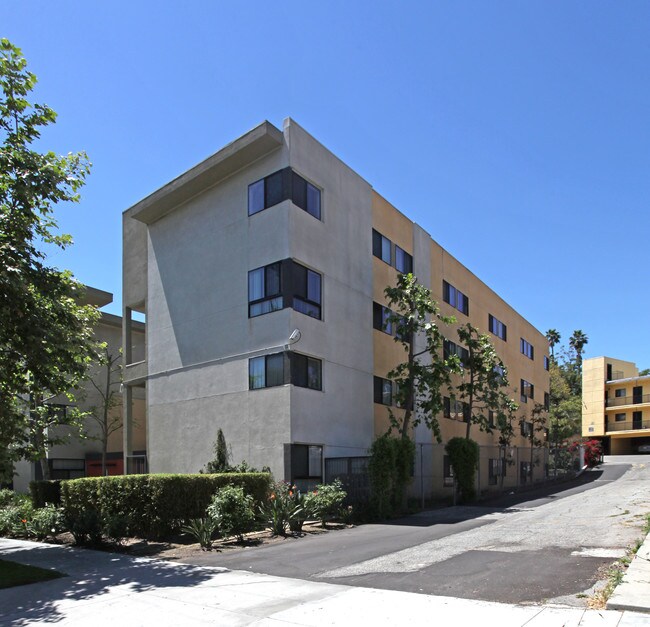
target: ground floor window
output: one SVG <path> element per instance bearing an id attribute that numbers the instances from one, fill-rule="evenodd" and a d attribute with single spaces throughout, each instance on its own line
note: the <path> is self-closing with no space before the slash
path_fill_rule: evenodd
<path id="1" fill-rule="evenodd" d="M 521 461 L 520 464 L 520 479 L 522 484 L 528 483 L 532 481 L 532 466 L 530 462 Z"/>
<path id="2" fill-rule="evenodd" d="M 289 448 L 290 452 L 290 478 L 292 484 L 296 485 L 299 490 L 304 491 L 314 490 L 315 486 L 322 483 L 323 453 L 323 449 L 322 445 L 299 444 L 291 444 Z"/>
<path id="3" fill-rule="evenodd" d="M 450 487 L 454 485 L 454 478 L 452 465 L 451 465 L 449 456 L 445 455 L 443 458 L 443 486 Z"/>

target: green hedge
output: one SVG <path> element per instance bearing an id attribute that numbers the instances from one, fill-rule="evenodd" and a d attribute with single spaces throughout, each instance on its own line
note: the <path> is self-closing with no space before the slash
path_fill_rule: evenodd
<path id="1" fill-rule="evenodd" d="M 51 504 L 59 506 L 61 502 L 61 480 L 43 480 L 41 481 L 33 481 L 29 484 L 32 502 L 34 508 L 43 508 L 47 504 Z"/>
<path id="2" fill-rule="evenodd" d="M 203 517 L 213 495 L 224 485 L 241 486 L 247 494 L 251 494 L 257 506 L 266 500 L 271 483 L 271 475 L 267 473 L 174 475 L 170 474 L 115 476 L 77 479 L 62 482 L 61 500 L 66 516 L 74 520 L 82 512 L 94 508 L 103 522 L 113 516 L 125 516 L 129 522 L 129 534 L 145 538 L 161 538 L 177 532 L 183 524 L 191 519 Z"/>

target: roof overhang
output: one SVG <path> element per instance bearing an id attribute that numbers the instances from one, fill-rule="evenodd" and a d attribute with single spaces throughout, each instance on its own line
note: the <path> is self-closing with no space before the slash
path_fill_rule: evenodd
<path id="1" fill-rule="evenodd" d="M 188 200 L 252 162 L 280 147 L 283 141 L 283 133 L 269 122 L 265 121 L 250 131 L 131 207 L 128 212 L 131 217 L 144 223 L 150 224 L 163 217 Z"/>

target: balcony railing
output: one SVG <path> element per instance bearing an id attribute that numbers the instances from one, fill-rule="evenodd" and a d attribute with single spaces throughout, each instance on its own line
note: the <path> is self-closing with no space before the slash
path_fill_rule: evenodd
<path id="1" fill-rule="evenodd" d="M 646 394 L 644 395 L 636 395 L 623 397 L 619 397 L 609 398 L 606 402 L 606 407 L 616 407 L 620 406 L 637 404 L 646 403 L 650 403 L 650 394 Z"/>
<path id="2" fill-rule="evenodd" d="M 608 432 L 631 430 L 635 430 L 646 429 L 650 430 L 650 419 L 646 420 L 639 420 L 627 421 L 608 423 L 606 430 Z"/>
<path id="3" fill-rule="evenodd" d="M 625 376 L 624 371 L 613 371 L 611 378 L 612 379 L 607 379 L 608 381 L 619 380 L 625 378 Z"/>

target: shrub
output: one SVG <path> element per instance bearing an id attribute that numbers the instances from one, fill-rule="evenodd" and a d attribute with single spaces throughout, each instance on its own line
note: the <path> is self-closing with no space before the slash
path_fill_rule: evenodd
<path id="1" fill-rule="evenodd" d="M 129 533 L 143 538 L 162 538 L 179 530 L 186 521 L 204 517 L 213 495 L 221 488 L 231 485 L 238 485 L 257 503 L 264 503 L 270 484 L 270 475 L 262 473 L 245 474 L 195 475 L 133 475 L 76 479 L 62 482 L 61 496 L 66 515 L 70 520 L 79 512 L 91 507 L 99 512 L 103 521 L 114 515 L 125 516 L 128 521 Z"/>
<path id="2" fill-rule="evenodd" d="M 203 550 L 212 551 L 212 546 L 213 538 L 216 528 L 216 521 L 210 516 L 190 520 L 182 529 L 182 531 L 189 534 L 197 540 Z"/>
<path id="3" fill-rule="evenodd" d="M 461 493 L 461 499 L 464 501 L 470 501 L 474 499 L 476 495 L 475 490 L 475 476 L 478 465 L 479 457 L 479 448 L 477 443 L 473 440 L 460 437 L 454 437 L 446 444 L 445 449 L 448 455 L 458 485 Z"/>
<path id="4" fill-rule="evenodd" d="M 65 529 L 65 522 L 62 508 L 50 504 L 39 509 L 35 509 L 30 519 L 27 524 L 28 533 L 34 536 L 39 540 L 43 540 L 48 537 L 53 536 L 61 532 Z"/>
<path id="5" fill-rule="evenodd" d="M 74 516 L 66 514 L 65 519 L 66 527 L 72 534 L 77 545 L 84 545 L 86 544 L 97 545 L 101 543 L 102 535 L 102 526 L 99 512 L 93 508 L 88 508 L 78 511 Z"/>
<path id="6" fill-rule="evenodd" d="M 15 504 L 16 497 L 16 493 L 12 490 L 8 489 L 0 489 L 0 509 Z"/>
<path id="7" fill-rule="evenodd" d="M 35 508 L 41 508 L 48 504 L 59 506 L 61 503 L 61 480 L 53 480 L 47 481 L 43 480 L 41 481 L 33 481 L 29 484 L 32 502 Z"/>
<path id="8" fill-rule="evenodd" d="M 575 441 L 569 447 L 569 451 L 576 452 L 581 445 L 584 449 L 584 456 L 585 464 L 590 468 L 596 467 L 600 463 L 602 455 L 602 446 L 600 441 L 593 439 L 589 440 Z"/>
<path id="9" fill-rule="evenodd" d="M 127 515 L 113 513 L 103 519 L 102 532 L 106 537 L 117 544 L 121 544 L 123 539 L 128 536 L 129 530 L 129 519 Z"/>
<path id="10" fill-rule="evenodd" d="M 371 489 L 371 502 L 376 518 L 386 518 L 401 508 L 403 499 L 410 477 L 416 447 L 410 438 L 396 438 L 385 434 L 374 441 L 371 447 L 368 467 Z"/>
<path id="11" fill-rule="evenodd" d="M 306 494 L 305 499 L 305 505 L 312 514 L 320 521 L 322 526 L 325 527 L 327 522 L 341 517 L 341 511 L 343 502 L 348 494 L 342 489 L 341 480 L 337 479 L 330 484 L 318 485 L 314 491 Z"/>
<path id="12" fill-rule="evenodd" d="M 239 541 L 243 541 L 243 534 L 253 529 L 255 525 L 255 519 L 254 502 L 252 496 L 246 494 L 241 486 L 227 486 L 222 488 L 216 493 L 207 509 L 207 513 L 214 521 L 219 532 L 223 537 L 235 535 Z"/>

